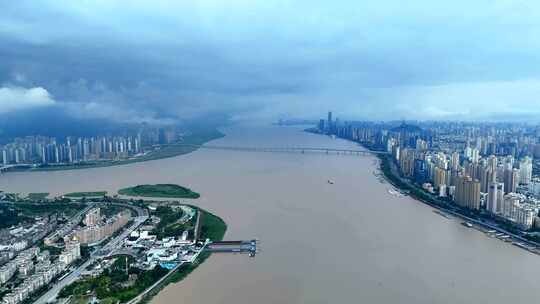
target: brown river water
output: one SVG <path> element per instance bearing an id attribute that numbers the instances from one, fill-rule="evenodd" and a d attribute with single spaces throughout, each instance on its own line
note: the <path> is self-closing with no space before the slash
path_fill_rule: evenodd
<path id="1" fill-rule="evenodd" d="M 372 174 L 376 169 L 375 157 L 367 156 L 222 151 L 202 149 L 190 154 L 172 158 L 115 167 L 53 172 L 25 172 L 0 175 L 0 189 L 15 192 L 49 192 L 53 195 L 75 191 L 117 190 L 123 187 L 146 183 L 175 183 L 189 187 L 202 194 L 194 203 L 217 214 L 227 222 L 229 228 L 225 237 L 230 240 L 260 238 L 261 253 L 252 259 L 245 255 L 215 254 L 180 283 L 169 285 L 151 301 L 157 304 L 190 303 L 194 304 L 231 303 L 235 304 L 318 303 L 537 303 L 540 277 L 540 257 L 461 225 L 458 219 L 447 219 L 433 212 L 432 208 L 407 197 L 397 197 L 389 193 L 390 185 L 381 182 Z M 299 127 L 239 126 L 225 129 L 226 137 L 213 141 L 212 145 L 267 146 L 303 146 L 345 148 L 359 148 L 356 144 L 342 140 L 306 133 Z"/>

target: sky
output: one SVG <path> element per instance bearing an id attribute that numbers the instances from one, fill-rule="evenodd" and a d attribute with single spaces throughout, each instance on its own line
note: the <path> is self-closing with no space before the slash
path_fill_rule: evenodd
<path id="1" fill-rule="evenodd" d="M 91 118 L 125 122 L 171 123 L 189 119 L 201 119 L 213 115 L 226 115 L 233 120 L 273 120 L 281 117 L 322 118 L 329 109 L 344 119 L 391 120 L 395 119 L 496 120 L 540 121 L 540 2 L 515 0 L 436 1 L 426 0 L 380 0 L 376 1 L 334 0 L 259 1 L 255 0 L 139 1 L 87 0 L 73 1 L 20 0 L 0 2 L 0 115 L 57 111 L 75 119 Z"/>

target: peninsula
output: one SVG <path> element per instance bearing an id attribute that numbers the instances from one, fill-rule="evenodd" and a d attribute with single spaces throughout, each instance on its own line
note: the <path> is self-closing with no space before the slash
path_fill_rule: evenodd
<path id="1" fill-rule="evenodd" d="M 105 191 L 78 192 L 47 199 L 45 194 L 24 196 L 17 194 L 7 194 L 0 191 L 0 215 L 5 216 L 5 225 L 0 226 L 13 239 L 7 240 L 10 254 L 0 270 L 4 291 L 0 296 L 3 303 L 15 304 L 30 302 L 41 304 L 55 300 L 70 299 L 71 303 L 80 303 L 97 300 L 103 303 L 135 303 L 147 300 L 168 284 L 180 281 L 209 257 L 212 252 L 242 252 L 255 256 L 257 240 L 221 242 L 228 227 L 223 220 L 210 212 L 192 205 L 188 205 L 175 201 L 134 200 L 107 196 Z M 198 198 L 199 194 L 187 188 L 172 184 L 142 185 L 122 189 L 118 192 L 150 197 Z"/>

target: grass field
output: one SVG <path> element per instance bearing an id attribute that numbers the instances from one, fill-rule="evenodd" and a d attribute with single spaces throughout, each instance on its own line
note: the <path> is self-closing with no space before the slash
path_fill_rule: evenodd
<path id="1" fill-rule="evenodd" d="M 199 193 L 195 192 L 188 188 L 173 184 L 158 184 L 154 185 L 140 185 L 121 189 L 117 192 L 122 195 L 132 196 L 147 197 L 153 197 L 176 198 L 185 198 L 196 199 L 200 197 Z"/>
<path id="2" fill-rule="evenodd" d="M 88 197 L 101 197 L 106 195 L 107 193 L 107 191 L 96 191 L 92 192 L 75 192 L 64 194 L 65 197 L 77 198 Z"/>

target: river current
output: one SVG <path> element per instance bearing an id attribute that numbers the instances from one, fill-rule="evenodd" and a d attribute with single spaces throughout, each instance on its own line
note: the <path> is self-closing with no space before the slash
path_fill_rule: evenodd
<path id="1" fill-rule="evenodd" d="M 229 224 L 226 238 L 231 240 L 260 238 L 261 253 L 252 259 L 245 255 L 215 254 L 180 283 L 169 285 L 151 301 L 157 304 L 189 303 L 196 304 L 225 303 L 244 304 L 313 303 L 534 303 L 538 301 L 538 284 L 540 276 L 540 257 L 461 225 L 458 219 L 447 219 L 433 212 L 432 208 L 407 197 L 400 197 L 389 193 L 390 185 L 379 181 L 373 174 L 377 169 L 375 156 L 366 156 L 284 153 L 244 152 L 199 149 L 192 153 L 172 158 L 113 167 L 53 172 L 20 172 L 0 175 L 0 189 L 13 192 L 49 192 L 54 195 L 70 192 L 108 190 L 111 194 L 123 187 L 148 183 L 175 183 L 189 187 L 202 194 L 194 203 L 222 217 Z M 258 126 L 236 126 L 225 129 L 226 137 L 213 141 L 212 145 L 265 146 L 271 147 L 302 146 L 344 148 L 360 148 L 355 144 L 347 141 L 304 132 L 298 127 Z"/>

